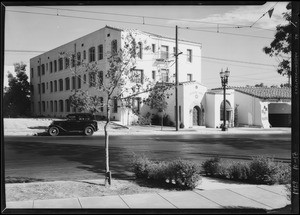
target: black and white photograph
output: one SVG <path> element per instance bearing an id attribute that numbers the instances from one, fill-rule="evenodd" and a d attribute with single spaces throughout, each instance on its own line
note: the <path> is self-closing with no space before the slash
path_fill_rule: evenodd
<path id="1" fill-rule="evenodd" d="M 293 1 L 179 2 L 162 1 L 111 3 L 104 1 L 69 2 L 43 1 L 28 2 L 1 2 L 1 66 L 2 117 L 1 166 L 1 212 L 44 213 L 208 213 L 299 213 L 298 169 L 299 163 L 299 67 L 299 4 Z"/>

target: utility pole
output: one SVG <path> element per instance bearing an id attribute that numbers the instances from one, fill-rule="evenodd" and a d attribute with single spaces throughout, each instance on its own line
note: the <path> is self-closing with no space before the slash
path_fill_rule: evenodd
<path id="1" fill-rule="evenodd" d="M 175 106 L 176 112 L 175 110 L 176 127 L 176 131 L 180 130 L 179 129 L 179 114 L 178 97 L 178 84 L 179 86 L 178 79 L 178 27 L 176 24 L 176 30 L 175 35 L 176 33 L 175 41 L 176 39 L 175 57 L 175 79 L 176 77 L 175 84 L 175 102 L 176 100 Z"/>

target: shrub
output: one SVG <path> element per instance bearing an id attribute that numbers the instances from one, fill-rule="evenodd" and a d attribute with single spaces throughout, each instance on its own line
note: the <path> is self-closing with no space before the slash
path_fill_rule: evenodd
<path id="1" fill-rule="evenodd" d="M 171 127 L 175 126 L 175 124 L 172 120 L 171 122 L 169 115 L 166 115 L 166 113 L 163 117 L 163 126 L 173 126 Z M 154 125 L 161 125 L 161 120 L 162 120 L 160 115 L 154 114 L 151 119 L 151 124 Z"/>
<path id="2" fill-rule="evenodd" d="M 178 188 L 183 189 L 194 189 L 198 184 L 201 178 L 200 175 L 200 166 L 195 163 L 190 161 L 180 160 L 176 160 L 169 162 L 155 162 L 150 160 L 144 156 L 139 157 L 135 157 L 133 161 L 133 170 L 137 178 L 145 179 L 157 183 L 155 184 L 165 185 L 169 184 Z"/>
<path id="3" fill-rule="evenodd" d="M 168 171 L 169 180 L 172 181 L 174 180 L 176 185 L 184 189 L 193 189 L 198 185 L 201 178 L 200 175 L 200 166 L 193 162 L 190 161 L 180 160 L 181 159 L 173 161 L 169 164 L 169 173 Z"/>
<path id="4" fill-rule="evenodd" d="M 230 179 L 237 180 L 247 180 L 250 172 L 249 165 L 247 163 L 241 162 L 234 162 L 229 166 L 227 170 L 228 172 L 228 176 Z"/>
<path id="5" fill-rule="evenodd" d="M 276 174 L 278 170 L 278 168 L 276 164 L 273 159 L 274 158 L 270 158 L 262 156 L 258 156 L 253 158 L 249 165 L 250 170 L 249 175 L 249 180 L 255 183 L 272 184 L 274 184 L 276 182 L 276 178 L 274 177 Z"/>
<path id="6" fill-rule="evenodd" d="M 148 178 L 149 176 L 149 169 L 150 171 L 152 164 L 153 166 L 153 162 L 151 161 L 145 156 L 144 155 L 140 156 L 133 155 L 132 166 L 133 172 L 134 172 L 136 177 L 139 178 Z"/>
<path id="7" fill-rule="evenodd" d="M 211 176 L 215 176 L 219 175 L 220 171 L 220 158 L 218 157 L 213 157 L 215 158 L 211 158 L 202 163 L 202 167 L 206 175 Z"/>
<path id="8" fill-rule="evenodd" d="M 180 128 L 183 129 L 185 127 L 183 123 L 181 121 L 180 126 Z"/>

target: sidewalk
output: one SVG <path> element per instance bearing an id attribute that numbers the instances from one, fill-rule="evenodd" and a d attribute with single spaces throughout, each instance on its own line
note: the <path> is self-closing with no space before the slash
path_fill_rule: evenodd
<path id="1" fill-rule="evenodd" d="M 181 191 L 161 192 L 140 194 L 126 195 L 103 196 L 70 198 L 62 199 L 34 200 L 29 201 L 7 202 L 6 205 L 6 209 L 35 209 L 40 208 L 47 209 L 52 208 L 63 209 L 87 209 L 91 208 L 112 209 L 257 209 L 270 210 L 282 208 L 290 204 L 286 196 L 286 193 L 284 185 L 244 185 L 246 186 L 235 187 L 224 189 L 219 189 L 221 188 L 202 190 L 197 188 L 192 191 Z"/>

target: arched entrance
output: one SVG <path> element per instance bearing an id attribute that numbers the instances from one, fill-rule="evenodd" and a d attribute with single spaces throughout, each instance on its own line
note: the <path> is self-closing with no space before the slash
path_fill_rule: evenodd
<path id="1" fill-rule="evenodd" d="M 199 106 L 195 106 L 193 109 L 193 125 L 196 126 L 200 126 L 201 124 L 201 110 Z"/>

